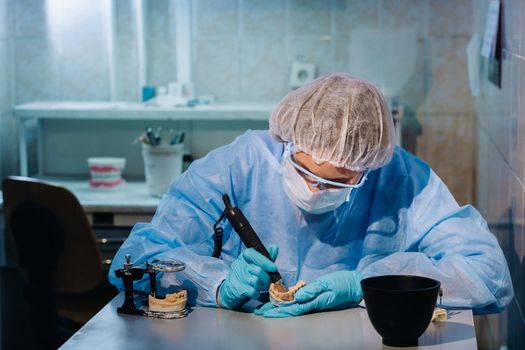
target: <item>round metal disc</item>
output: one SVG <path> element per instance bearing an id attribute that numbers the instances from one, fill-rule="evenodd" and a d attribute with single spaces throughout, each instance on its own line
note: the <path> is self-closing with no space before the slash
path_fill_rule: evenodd
<path id="1" fill-rule="evenodd" d="M 149 264 L 151 270 L 161 272 L 176 272 L 181 271 L 185 269 L 185 264 L 182 262 L 176 260 L 170 261 L 164 261 L 154 260 Z"/>

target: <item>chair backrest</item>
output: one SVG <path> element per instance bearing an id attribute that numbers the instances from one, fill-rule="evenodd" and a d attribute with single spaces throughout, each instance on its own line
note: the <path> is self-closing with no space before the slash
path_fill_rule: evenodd
<path id="1" fill-rule="evenodd" d="M 41 265 L 42 269 L 51 268 L 53 279 L 54 290 L 58 292 L 86 292 L 97 286 L 102 279 L 103 271 L 100 255 L 93 232 L 85 214 L 78 200 L 70 191 L 65 188 L 27 177 L 13 177 L 4 178 L 3 185 L 3 201 L 6 230 L 13 258 L 22 269 L 31 274 L 38 270 Z"/>

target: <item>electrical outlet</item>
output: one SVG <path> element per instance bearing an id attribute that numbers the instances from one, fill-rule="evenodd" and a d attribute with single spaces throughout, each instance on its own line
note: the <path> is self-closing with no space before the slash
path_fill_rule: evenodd
<path id="1" fill-rule="evenodd" d="M 291 88 L 297 88 L 308 82 L 313 80 L 315 77 L 315 64 L 311 63 L 293 62 L 291 68 L 291 72 L 289 84 Z"/>

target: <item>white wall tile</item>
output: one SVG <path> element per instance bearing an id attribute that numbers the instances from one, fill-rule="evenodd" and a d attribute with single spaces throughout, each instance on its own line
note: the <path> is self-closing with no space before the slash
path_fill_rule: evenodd
<path id="1" fill-rule="evenodd" d="M 308 35 L 323 36 L 331 34 L 331 16 L 332 6 L 331 1 L 303 0 L 287 0 L 287 7 L 289 22 L 289 29 L 291 34 L 298 35 Z"/>
<path id="2" fill-rule="evenodd" d="M 352 32 L 350 39 L 349 57 L 350 63 L 350 73 L 368 80 L 379 86 L 383 86 L 383 74 L 380 68 L 381 66 L 383 55 L 383 50 L 382 33 L 377 30 L 359 29 Z"/>
<path id="3" fill-rule="evenodd" d="M 335 31 L 338 34 L 342 34 L 349 35 L 353 29 L 369 29 L 371 30 L 378 29 L 379 23 L 379 0 L 369 0 L 365 1 L 361 0 L 335 0 L 333 10 L 334 11 Z"/>
<path id="4" fill-rule="evenodd" d="M 7 40 L 0 40 L 0 105 L 0 116 L 7 112 L 11 110 L 11 73 L 10 69 L 9 48 Z"/>
<path id="5" fill-rule="evenodd" d="M 68 43 L 61 58 L 62 86 L 62 95 L 64 100 L 78 100 L 82 101 L 91 100 L 109 100 L 109 90 L 108 59 L 106 47 L 104 41 L 97 37 L 93 37 L 92 40 L 80 41 L 76 42 L 72 41 Z"/>
<path id="6" fill-rule="evenodd" d="M 263 1 L 257 0 L 241 0 L 241 30 L 243 36 L 262 36 L 277 36 L 285 34 L 285 11 L 284 0 L 267 0 Z"/>
<path id="7" fill-rule="evenodd" d="M 9 20 L 12 16 L 9 15 L 9 4 L 8 0 L 2 0 L 4 1 L 0 1 L 0 40 L 2 40 L 7 39 L 10 33 L 10 27 L 9 29 L 10 24 Z"/>
<path id="8" fill-rule="evenodd" d="M 174 39 L 176 27 L 175 26 L 175 16 L 176 6 L 175 8 L 176 1 L 170 0 L 157 0 L 153 1 L 148 1 L 147 4 L 146 14 L 147 36 L 150 40 L 156 40 L 168 37 Z"/>
<path id="9" fill-rule="evenodd" d="M 194 16 L 193 16 L 195 32 L 196 36 L 204 36 L 208 35 L 213 36 L 234 36 L 238 35 L 238 29 L 239 7 L 238 0 L 223 0 L 219 1 L 211 0 L 197 0 L 192 3 L 194 11 Z"/>
<path id="10" fill-rule="evenodd" d="M 381 17 L 380 17 L 382 29 L 386 31 L 395 30 L 412 30 L 420 36 L 425 37 L 427 33 L 427 0 L 397 0 L 393 1 L 389 0 L 381 0 Z"/>
<path id="11" fill-rule="evenodd" d="M 455 36 L 459 35 L 466 36 L 470 35 L 472 28 L 472 19 L 473 5 L 471 0 L 429 0 L 429 13 L 428 17 L 429 23 L 429 34 L 433 36 Z"/>
<path id="12" fill-rule="evenodd" d="M 284 97 L 288 90 L 289 65 L 286 58 L 283 54 L 285 51 L 285 40 L 281 37 L 256 36 L 242 41 L 241 46 L 241 85 L 242 101 L 257 102 L 277 102 Z"/>
<path id="13" fill-rule="evenodd" d="M 15 60 L 16 68 L 14 78 L 16 81 L 16 90 L 15 103 L 17 104 L 37 100 L 56 100 L 60 99 L 60 79 L 58 59 L 50 48 L 47 39 L 17 39 L 15 50 Z"/>
<path id="14" fill-rule="evenodd" d="M 176 71 L 176 27 L 175 20 L 176 2 L 171 0 L 161 0 L 159 1 L 148 1 L 147 18 L 146 22 L 147 28 L 147 39 L 146 43 L 147 51 L 147 84 L 155 86 L 165 86 L 170 82 L 177 80 Z"/>
<path id="15" fill-rule="evenodd" d="M 333 37 L 333 72 L 350 72 L 350 35 L 345 35 L 338 34 Z"/>
<path id="16" fill-rule="evenodd" d="M 37 0 L 14 0 L 15 8 L 15 36 L 36 37 L 44 37 L 47 35 L 46 8 L 47 1 Z"/>
<path id="17" fill-rule="evenodd" d="M 135 38 L 130 36 L 119 36 L 119 40 L 115 43 L 116 67 L 117 100 L 134 101 L 139 101 L 138 60 L 137 46 L 136 45 Z"/>
<path id="18" fill-rule="evenodd" d="M 176 55 L 175 37 L 159 37 L 149 41 L 147 51 L 147 84 L 155 86 L 165 86 L 170 82 L 177 80 Z"/>
<path id="19" fill-rule="evenodd" d="M 52 20 L 57 21 L 61 29 L 62 38 L 66 46 L 72 41 L 77 41 L 88 40 L 94 37 L 105 36 L 107 28 L 105 26 L 107 18 L 107 3 L 103 0 L 75 0 L 74 3 L 61 0 L 61 11 L 56 14 L 57 18 Z"/>
<path id="20" fill-rule="evenodd" d="M 239 52 L 238 41 L 235 39 L 223 37 L 219 38 L 198 39 L 194 41 L 195 45 L 193 63 L 193 77 L 197 94 L 215 94 L 217 102 L 236 102 L 240 100 L 239 71 Z"/>
<path id="21" fill-rule="evenodd" d="M 418 41 L 418 36 L 416 32 L 409 30 L 393 30 L 382 32 L 381 56 L 378 58 L 382 61 L 374 68 L 380 70 L 383 76 L 383 85 L 391 91 L 394 96 L 401 94 L 405 89 L 410 88 L 412 93 L 422 94 L 423 87 L 423 80 L 417 77 L 425 71 L 416 69 L 418 61 L 424 59 L 423 41 Z M 415 90 L 409 86 L 416 83 Z"/>
<path id="22" fill-rule="evenodd" d="M 136 16 L 133 2 L 126 0 L 116 0 L 116 39 L 114 43 L 115 47 L 116 71 L 116 96 L 117 100 L 132 101 L 140 101 L 138 75 L 138 52 L 136 38 Z"/>
<path id="23" fill-rule="evenodd" d="M 133 4 L 133 1 L 125 0 L 114 0 L 116 4 L 116 18 L 115 16 L 116 24 L 116 28 L 117 36 L 128 36 L 135 37 L 136 33 L 136 16 Z"/>
<path id="24" fill-rule="evenodd" d="M 72 13 L 67 16 L 61 16 L 61 44 L 60 57 L 62 92 L 63 100 L 109 100 L 109 75 L 107 46 L 108 30 L 106 25 L 107 13 L 102 1 L 91 2 L 87 0 L 82 0 L 75 6 L 71 6 Z"/>

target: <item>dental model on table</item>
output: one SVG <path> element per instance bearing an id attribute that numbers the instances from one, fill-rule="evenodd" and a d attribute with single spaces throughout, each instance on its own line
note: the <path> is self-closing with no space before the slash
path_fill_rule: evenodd
<path id="1" fill-rule="evenodd" d="M 167 294 L 164 299 L 161 299 L 154 297 L 151 295 L 148 296 L 149 310 L 153 312 L 179 312 L 185 309 L 186 304 L 187 300 L 187 293 L 186 289 L 181 291 L 173 294 Z"/>
<path id="2" fill-rule="evenodd" d="M 289 288 L 284 287 L 282 284 L 276 283 L 271 283 L 269 289 L 270 300 L 274 306 L 282 306 L 294 303 L 295 301 L 295 294 L 298 290 L 307 284 L 301 279 L 297 284 Z"/>
<path id="3" fill-rule="evenodd" d="M 117 312 L 121 313 L 144 316 L 168 319 L 179 318 L 185 317 L 188 312 L 186 308 L 187 294 L 187 290 L 181 290 L 172 294 L 166 294 L 163 298 L 157 294 L 156 281 L 156 275 L 158 272 L 169 273 L 178 272 L 185 269 L 185 264 L 178 261 L 162 261 L 154 260 L 144 266 L 134 266 L 130 261 L 131 257 L 128 253 L 123 268 L 115 270 L 115 275 L 123 280 L 124 284 L 125 299 L 123 305 L 117 308 Z M 145 273 L 149 273 L 150 283 L 150 292 L 146 301 L 145 299 L 138 308 L 135 302 L 135 296 L 133 288 L 133 282 L 142 279 Z"/>

